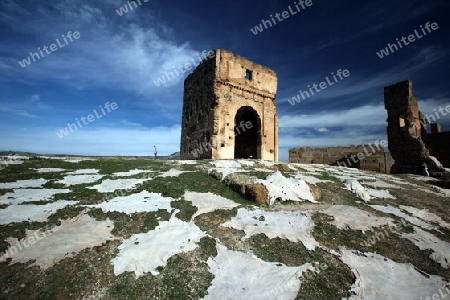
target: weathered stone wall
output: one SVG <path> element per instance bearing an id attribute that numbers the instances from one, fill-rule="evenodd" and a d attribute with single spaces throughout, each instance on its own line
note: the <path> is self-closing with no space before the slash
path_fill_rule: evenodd
<path id="1" fill-rule="evenodd" d="M 438 159 L 441 164 L 446 168 L 450 168 L 450 131 L 442 132 L 430 133 L 422 135 L 422 139 L 429 150 L 430 154 Z"/>
<path id="2" fill-rule="evenodd" d="M 277 86 L 277 78 L 274 71 L 266 67 L 254 63 L 241 56 L 237 55 L 225 50 L 215 50 L 215 55 L 202 63 L 185 79 L 181 145 L 181 159 L 231 159 L 236 157 L 236 152 L 240 155 L 248 148 L 254 158 L 278 161 L 278 120 L 275 101 Z M 250 129 L 241 125 L 242 121 L 246 124 L 252 124 Z"/>
<path id="3" fill-rule="evenodd" d="M 211 158 L 212 149 L 211 145 L 212 129 L 214 122 L 214 108 L 217 100 L 214 90 L 215 72 L 216 66 L 214 58 L 208 58 L 201 63 L 186 79 L 184 83 L 184 94 L 182 116 L 182 125 L 181 144 L 180 159 L 196 159 Z"/>
<path id="4" fill-rule="evenodd" d="M 304 148 L 292 149 L 289 150 L 289 163 L 316 164 L 337 165 L 384 173 L 390 173 L 393 162 L 392 158 L 389 152 L 386 152 L 380 147 L 364 145 L 359 146 L 341 147 L 318 148 L 302 147 Z"/>
<path id="5" fill-rule="evenodd" d="M 408 81 L 400 82 L 384 88 L 384 98 L 385 108 L 388 113 L 388 125 L 387 129 L 389 149 L 395 162 L 392 168 L 392 173 L 417 173 L 421 163 L 425 162 L 431 171 L 438 172 L 444 171 L 441 164 L 431 157 L 429 151 L 426 146 L 421 137 L 425 129 L 423 125 L 425 121 L 418 107 L 417 99 L 413 96 L 412 89 L 412 81 Z"/>

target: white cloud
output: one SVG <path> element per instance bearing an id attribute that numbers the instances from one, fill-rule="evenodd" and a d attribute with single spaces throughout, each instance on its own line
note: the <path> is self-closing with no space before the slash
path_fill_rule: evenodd
<path id="1" fill-rule="evenodd" d="M 323 111 L 312 114 L 304 115 L 284 115 L 279 118 L 279 128 L 294 127 L 304 127 L 313 129 L 316 128 L 328 128 L 338 126 L 350 126 L 354 127 L 358 126 L 362 126 L 385 125 L 387 113 L 382 103 L 375 105 L 366 105 L 345 110 L 339 111 Z"/>
<path id="2" fill-rule="evenodd" d="M 30 118 L 34 119 L 38 119 L 40 118 L 39 116 L 26 111 L 21 109 L 16 109 L 4 107 L 1 107 L 0 110 L 9 114 L 10 113 L 14 114 L 18 116 Z"/>
<path id="3" fill-rule="evenodd" d="M 48 111 L 51 107 L 43 102 L 41 99 L 41 95 L 35 94 L 24 100 L 22 99 L 11 99 L 8 101 L 3 103 L 0 107 L 0 113 L 5 112 L 8 114 L 16 114 L 14 115 L 35 119 L 42 119 L 41 112 L 44 111 Z"/>
<path id="4" fill-rule="evenodd" d="M 376 105 L 365 105 L 344 110 L 332 111 L 320 111 L 312 114 L 290 115 L 282 115 L 279 119 L 279 128 L 286 128 L 293 127 L 300 128 L 309 128 L 321 132 L 327 132 L 328 129 L 334 127 L 353 127 L 386 126 L 387 113 L 382 102 Z M 450 104 L 450 99 L 431 99 L 419 100 L 419 108 L 423 114 L 434 114 L 434 109 L 438 110 L 440 107 L 444 108 Z M 439 113 L 440 118 L 439 121 L 443 123 L 450 121 L 450 114 L 443 115 Z"/>
<path id="5" fill-rule="evenodd" d="M 409 78 L 414 74 L 416 79 L 424 76 L 425 72 L 417 73 L 423 69 L 428 68 L 433 64 L 445 57 L 446 53 L 435 47 L 429 46 L 418 51 L 416 55 L 404 62 L 394 66 L 388 69 L 384 69 L 378 72 L 365 73 L 360 73 L 356 75 L 353 69 L 349 69 L 350 75 L 349 77 L 337 82 L 333 85 L 324 90 L 317 92 L 299 103 L 295 104 L 294 109 L 298 109 L 304 103 L 312 102 L 323 103 L 322 101 L 329 101 L 338 99 L 342 97 L 348 98 L 360 95 L 374 95 L 374 91 L 378 94 L 382 93 L 383 87 Z M 289 104 L 288 109 L 290 112 L 292 108 L 288 101 L 299 94 L 299 91 L 308 91 L 307 85 L 318 84 L 322 81 L 326 81 L 325 77 L 328 76 L 332 81 L 331 73 L 337 70 L 329 70 L 321 70 L 320 73 L 313 74 L 300 78 L 285 88 L 287 97 L 278 99 L 279 103 Z M 361 103 L 361 98 L 355 98 L 353 102 Z M 291 88 L 294 83 L 296 88 Z M 342 69 L 347 68 L 343 64 Z"/>
<path id="6" fill-rule="evenodd" d="M 108 15 L 120 6 L 120 2 L 87 4 L 67 0 L 49 4 L 59 12 L 51 13 L 52 18 L 44 18 L 51 12 L 49 6 L 43 6 L 25 21 L 17 17 L 12 18 L 11 24 L 17 24 L 16 30 L 28 34 L 39 31 L 33 42 L 25 42 L 20 45 L 1 45 L 0 49 L 7 55 L 0 57 L 0 68 L 9 71 L 0 73 L 0 81 L 10 78 L 20 78 L 23 83 L 32 84 L 45 80 L 51 80 L 60 85 L 68 85 L 78 89 L 92 88 L 97 86 L 122 89 L 142 96 L 158 105 L 167 105 L 171 100 L 162 101 L 154 96 L 167 93 L 169 88 L 181 83 L 188 74 L 187 72 L 158 87 L 153 83 L 153 79 L 160 77 L 180 64 L 184 64 L 196 58 L 200 52 L 193 49 L 188 42 L 179 43 L 170 37 L 163 35 L 169 31 L 147 9 L 140 12 L 145 17 L 149 16 L 146 26 L 138 25 L 138 19 L 120 18 L 115 13 L 114 18 Z M 31 51 L 36 52 L 45 45 L 49 46 L 69 31 L 78 31 L 81 37 L 24 68 L 19 66 L 18 61 L 27 57 Z M 0 10 L 8 11 L 19 7 L 0 4 Z M 31 11 L 23 12 L 19 15 L 28 16 Z M 24 5 L 19 9 L 26 10 Z M 55 23 L 60 25 L 55 28 Z"/>
<path id="7" fill-rule="evenodd" d="M 436 119 L 436 123 L 450 123 L 450 113 L 446 113 L 446 107 L 450 105 L 450 99 L 446 98 L 447 99 L 441 99 L 439 100 L 434 98 L 430 98 L 422 101 L 419 100 L 419 108 L 422 113 L 424 116 L 429 115 L 433 115 Z M 443 113 L 438 110 L 442 108 Z"/>
<path id="8" fill-rule="evenodd" d="M 41 97 L 41 95 L 39 94 L 33 94 L 35 95 L 31 95 L 31 101 L 34 102 L 39 102 Z"/>
<path id="9" fill-rule="evenodd" d="M 321 147 L 357 145 L 373 143 L 377 140 L 387 140 L 386 132 L 383 129 L 387 127 L 387 112 L 384 108 L 383 102 L 377 105 L 367 105 L 346 110 L 338 111 L 323 111 L 308 115 L 302 114 L 303 115 L 280 116 L 279 121 L 279 159 L 286 162 L 289 160 L 288 156 L 288 152 L 290 148 L 311 147 Z M 431 98 L 423 100 L 419 100 L 419 108 L 423 114 L 433 114 L 435 109 L 444 108 L 450 104 L 450 99 L 438 99 Z M 443 126 L 443 131 L 450 129 L 450 114 L 443 115 L 439 113 L 440 118 L 436 121 Z M 331 132 L 328 128 L 334 128 Z"/>
<path id="10" fill-rule="evenodd" d="M 179 151 L 180 143 L 181 129 L 179 125 L 168 127 L 157 127 L 141 129 L 103 128 L 92 130 L 88 128 L 82 128 L 60 139 L 56 134 L 57 130 L 53 128 L 47 130 L 37 129 L 19 133 L 11 131 L 2 134 L 1 150 L 13 149 L 19 151 L 29 151 L 48 154 L 68 154 L 91 155 L 122 155 L 153 156 L 153 145 L 157 145 L 159 150 L 160 155 L 167 155 Z M 30 146 L 30 141 L 34 142 Z"/>
<path id="11" fill-rule="evenodd" d="M 326 127 L 323 127 L 315 129 L 319 132 L 329 132 L 329 129 L 325 128 Z"/>
<path id="12" fill-rule="evenodd" d="M 343 146 L 359 145 L 364 144 L 373 143 L 377 140 L 387 139 L 386 134 L 371 134 L 363 135 L 355 134 L 355 131 L 347 132 L 343 131 L 338 134 L 334 134 L 330 136 L 315 136 L 311 137 L 305 136 L 296 136 L 292 134 L 286 134 L 280 135 L 280 149 L 288 149 L 292 148 L 309 147 L 320 147 Z M 358 131 L 363 133 L 364 130 Z M 280 154 L 282 151 L 280 150 Z"/>
<path id="13" fill-rule="evenodd" d="M 140 127 L 142 126 L 140 123 L 130 122 L 126 120 L 122 120 L 121 119 L 120 124 L 127 126 Z"/>

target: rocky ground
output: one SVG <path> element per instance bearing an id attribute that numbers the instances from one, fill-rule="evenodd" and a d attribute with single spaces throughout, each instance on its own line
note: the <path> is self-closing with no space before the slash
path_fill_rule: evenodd
<path id="1" fill-rule="evenodd" d="M 0 299 L 445 299 L 450 293 L 450 191 L 435 185 L 430 178 L 411 175 L 396 176 L 323 165 L 286 164 L 252 160 L 161 161 L 132 158 L 80 158 L 56 156 L 10 156 L 0 157 Z"/>

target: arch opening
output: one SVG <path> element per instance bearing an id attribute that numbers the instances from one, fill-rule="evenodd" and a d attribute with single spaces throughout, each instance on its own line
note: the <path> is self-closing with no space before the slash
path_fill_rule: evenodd
<path id="1" fill-rule="evenodd" d="M 235 125 L 234 129 L 235 133 L 235 138 L 234 157 L 237 159 L 241 158 L 256 159 L 261 159 L 261 122 L 260 118 L 257 113 L 253 108 L 248 106 L 244 106 L 239 109 L 236 114 L 235 119 Z"/>

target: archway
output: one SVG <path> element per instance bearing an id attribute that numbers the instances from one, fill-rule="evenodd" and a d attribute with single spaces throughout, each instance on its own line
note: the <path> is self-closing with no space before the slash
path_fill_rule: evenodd
<path id="1" fill-rule="evenodd" d="M 253 108 L 248 106 L 244 106 L 239 109 L 236 114 L 235 119 L 234 129 L 235 133 L 235 139 L 234 158 L 246 158 L 261 159 L 261 121 L 257 113 Z"/>

